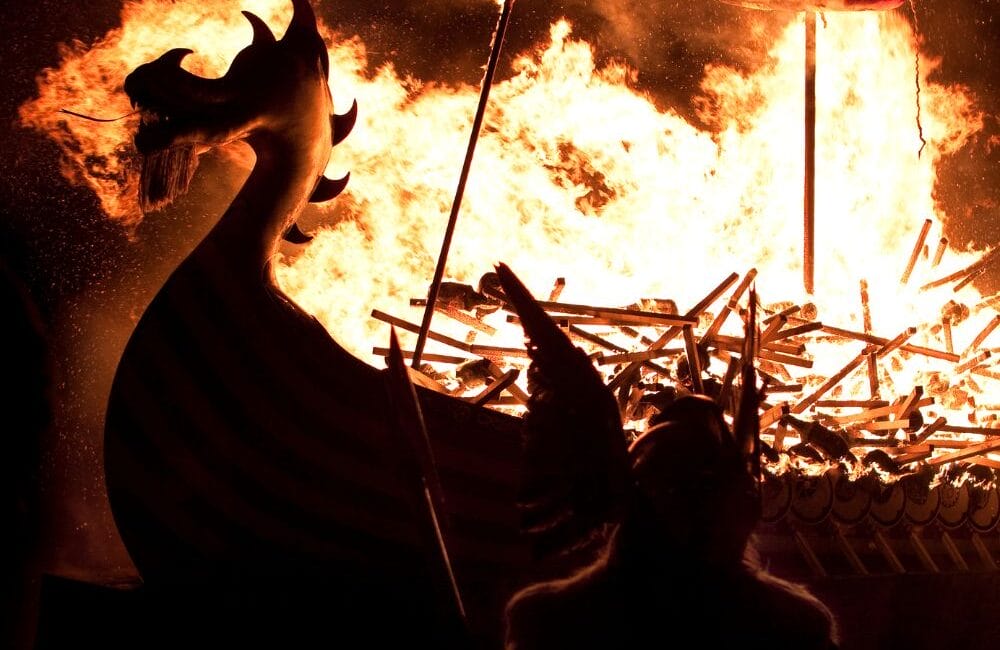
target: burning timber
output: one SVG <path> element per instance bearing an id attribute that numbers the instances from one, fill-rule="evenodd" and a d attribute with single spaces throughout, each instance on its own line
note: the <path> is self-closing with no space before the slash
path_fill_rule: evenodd
<path id="1" fill-rule="evenodd" d="M 346 136 L 345 116 L 330 116 L 329 94 L 321 91 L 296 102 L 270 97 L 317 128 L 307 160 L 286 169 L 308 172 L 281 185 L 272 168 L 257 167 L 219 223 L 163 287 L 140 322 L 118 369 L 109 410 L 106 451 L 109 491 L 122 536 L 149 585 L 183 579 L 202 583 L 215 572 L 254 576 L 261 570 L 295 569 L 310 580 L 356 564 L 357 555 L 372 561 L 372 571 L 410 570 L 421 563 L 411 541 L 427 522 L 405 519 L 407 495 L 379 447 L 394 425 L 387 416 L 385 374 L 356 360 L 274 285 L 269 258 L 282 231 L 296 239 L 289 212 L 267 214 L 268 198 L 294 205 L 331 197 L 344 183 L 321 178 L 329 156 L 317 146 Z M 954 343 L 913 339 L 928 332 L 855 332 L 823 323 L 806 306 L 761 305 L 769 314 L 756 356 L 770 395 L 760 414 L 767 445 L 766 506 L 775 525 L 875 522 L 893 533 L 877 534 L 880 549 L 893 547 L 899 521 L 965 526 L 974 549 L 996 524 L 993 429 L 985 418 L 961 423 L 950 413 L 996 378 L 989 330 L 983 329 L 969 353 L 956 354 Z M 483 308 L 429 301 L 432 307 L 472 332 L 462 338 L 438 331 L 432 337 L 452 354 L 424 354 L 424 360 L 454 368 L 414 374 L 446 497 L 459 582 L 481 602 L 468 602 L 472 619 L 491 619 L 508 585 L 499 584 L 524 563 L 515 505 L 519 420 L 500 411 L 516 411 L 528 398 L 518 384 L 526 362 L 523 348 L 480 339 L 500 330 Z M 633 431 L 638 432 L 649 414 L 685 389 L 707 392 L 730 410 L 742 340 L 724 332 L 740 316 L 753 273 L 730 276 L 684 313 L 657 299 L 641 306 L 590 306 L 559 301 L 564 282 L 556 282 L 547 305 L 575 340 L 597 353 Z M 136 143 L 145 154 L 176 139 L 207 135 L 178 131 L 205 116 L 214 118 L 231 91 L 246 91 L 254 108 L 269 95 L 265 90 L 301 80 L 268 64 L 275 47 L 288 47 L 311 60 L 296 70 L 311 75 L 327 61 L 301 0 L 281 45 L 250 13 L 254 57 L 239 57 L 225 95 L 181 119 L 146 119 L 169 110 L 183 50 L 174 50 L 142 68 L 156 79 L 125 85 L 144 115 Z M 907 355 L 921 355 L 949 363 L 952 376 L 896 388 L 890 364 L 907 362 Z M 811 357 L 813 345 L 861 342 L 863 358 L 834 373 L 817 371 Z M 869 374 L 870 404 L 848 405 L 844 385 L 863 369 Z M 954 276 L 956 289 L 966 286 L 993 261 L 990 257 Z M 280 131 L 286 120 L 252 121 L 278 142 L 292 135 Z M 913 531 L 906 536 L 921 559 L 935 560 L 928 541 Z M 416 319 L 380 312 L 383 319 L 404 330 Z M 962 313 L 950 313 L 941 324 L 941 337 L 960 322 Z M 953 532 L 939 539 L 951 550 L 966 539 Z M 211 146 L 248 132 L 228 132 L 198 146 Z M 906 566 L 899 550 L 884 553 L 893 566 Z M 822 551 L 810 549 L 811 564 L 822 569 Z M 794 539 L 809 550 L 806 531 L 795 529 Z M 310 79 L 310 88 L 324 90 L 326 79 Z M 842 424 L 830 419 L 855 413 L 861 416 Z M 715 304 L 727 294 L 730 301 L 716 313 Z M 252 227 L 266 221 L 266 233 Z"/>
<path id="2" fill-rule="evenodd" d="M 791 534 L 812 575 L 827 575 L 829 560 L 816 548 L 835 540 L 836 555 L 857 573 L 867 573 L 879 565 L 925 569 L 936 565 L 927 547 L 940 548 L 956 567 L 974 563 L 993 566 L 981 536 L 994 530 L 1000 517 L 996 470 L 1000 468 L 1000 421 L 995 407 L 981 404 L 1000 376 L 988 341 L 1000 322 L 997 314 L 959 354 L 953 351 L 950 328 L 940 324 L 966 319 L 970 310 L 949 299 L 941 312 L 947 315 L 885 337 L 872 331 L 867 285 L 863 282 L 861 308 L 866 313 L 864 332 L 820 321 L 815 306 L 758 303 L 760 337 L 754 355 L 768 397 L 759 409 L 763 455 L 765 519 L 775 541 Z M 678 395 L 691 391 L 711 395 L 732 417 L 734 396 L 732 384 L 744 344 L 742 337 L 723 334 L 724 324 L 741 325 L 747 311 L 747 290 L 755 282 L 755 269 L 742 275 L 730 274 L 689 311 L 680 314 L 673 301 L 650 299 L 626 307 L 550 302 L 540 303 L 554 321 L 589 355 L 615 393 L 630 435 L 640 434 L 649 418 Z M 431 330 L 428 338 L 452 349 L 453 355 L 427 356 L 421 370 L 437 391 L 517 415 L 523 412 L 526 394 L 510 378 L 527 370 L 525 349 L 480 343 L 492 322 L 519 323 L 511 306 L 495 294 L 479 301 L 490 301 L 494 310 L 463 309 L 467 334 L 463 340 Z M 850 531 L 876 524 L 878 558 L 865 558 Z M 816 372 L 814 350 L 835 348 L 845 359 L 838 369 L 827 373 Z M 920 384 L 903 387 L 892 377 L 914 363 L 921 363 Z M 937 285 L 961 284 L 994 256 L 990 255 Z M 373 317 L 415 331 L 404 319 L 375 311 Z M 887 531 L 904 522 L 918 531 L 901 539 Z M 487 364 L 493 370 L 470 377 L 467 368 Z M 907 282 L 919 256 L 909 259 L 901 284 Z M 551 294 L 558 297 L 567 282 L 560 278 Z M 996 308 L 986 300 L 976 310 Z M 437 308 L 447 315 L 455 304 Z M 424 306 L 427 302 L 413 298 L 411 305 Z M 920 233 L 920 249 L 926 236 L 926 227 Z"/>

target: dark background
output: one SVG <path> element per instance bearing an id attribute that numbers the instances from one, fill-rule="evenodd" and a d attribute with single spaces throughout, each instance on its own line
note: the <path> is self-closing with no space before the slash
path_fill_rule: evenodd
<path id="1" fill-rule="evenodd" d="M 104 504 L 100 446 L 103 409 L 115 365 L 134 319 L 178 260 L 211 224 L 197 211 L 198 183 L 187 205 L 156 215 L 131 232 L 103 217 L 90 190 L 72 186 L 59 172 L 59 153 L 53 141 L 18 125 L 17 108 L 36 93 L 35 77 L 43 68 L 59 65 L 59 44 L 76 40 L 89 44 L 119 24 L 120 0 L 39 0 L 0 3 L 0 67 L 4 92 L 0 98 L 0 149 L 3 153 L 0 186 L 0 253 L 34 304 L 47 337 L 52 365 L 52 420 L 39 444 L 22 444 L 25 404 L 5 398 L 2 430 L 7 466 L 36 481 L 24 468 L 39 467 L 41 541 L 32 549 L 43 570 L 86 579 L 111 580 L 133 573 Z M 671 0 L 648 2 L 517 0 L 499 75 L 502 79 L 512 56 L 547 38 L 548 24 L 564 15 L 573 21 L 575 35 L 593 43 L 599 58 L 625 59 L 638 71 L 638 88 L 696 122 L 692 103 L 706 63 L 716 62 L 751 68 L 788 17 L 754 12 L 713 1 Z M 943 59 L 935 80 L 967 84 L 987 116 L 986 127 L 970 146 L 944 163 L 938 192 L 953 245 L 994 246 L 1000 239 L 1000 73 L 995 67 L 1000 55 L 1000 0 L 915 0 L 899 10 L 912 20 L 915 12 L 925 52 Z M 342 34 L 359 34 L 371 52 L 371 70 L 383 60 L 393 60 L 399 70 L 425 80 L 478 84 L 497 8 L 491 0 L 390 1 L 319 1 L 317 13 Z M 5 340 L 7 380 L 18 380 L 17 340 Z M 995 273 L 980 280 L 984 292 L 1000 289 L 1000 275 Z M 750 21 L 764 24 L 757 41 L 748 37 Z"/>

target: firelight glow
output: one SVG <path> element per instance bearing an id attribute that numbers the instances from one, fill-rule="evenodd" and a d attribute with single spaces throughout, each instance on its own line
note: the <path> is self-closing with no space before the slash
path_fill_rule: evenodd
<path id="1" fill-rule="evenodd" d="M 761 66 L 749 75 L 721 65 L 706 67 L 697 106 L 706 131 L 633 89 L 637 72 L 620 63 L 596 66 L 593 46 L 574 38 L 570 21 L 555 22 L 546 41 L 516 57 L 511 76 L 495 83 L 447 268 L 447 280 L 472 284 L 502 260 L 543 298 L 558 276 L 568 279 L 562 301 L 619 307 L 649 297 L 672 298 L 684 312 L 731 272 L 758 269 L 756 288 L 764 304 L 814 302 L 824 323 L 861 331 L 860 280 L 868 282 L 873 332 L 889 339 L 910 326 L 919 330 L 910 342 L 942 350 L 941 310 L 950 299 L 975 307 L 984 301 L 972 284 L 953 294 L 951 284 L 921 292 L 920 287 L 976 260 L 980 252 L 948 250 L 937 268 L 930 261 L 947 217 L 933 199 L 938 163 L 982 129 L 982 115 L 967 90 L 927 79 L 938 63 L 923 56 L 908 24 L 894 13 L 828 13 L 818 25 L 816 295 L 804 296 L 801 284 L 804 33 L 801 20 L 792 20 Z M 380 365 L 371 348 L 388 342 L 387 326 L 369 317 L 373 308 L 420 321 L 408 299 L 426 296 L 475 111 L 479 88 L 432 83 L 401 76 L 390 63 L 371 70 L 363 42 L 323 29 L 330 47 L 331 85 L 338 113 L 359 101 L 359 122 L 352 135 L 334 150 L 327 176 L 353 175 L 346 193 L 323 210 L 324 223 L 310 244 L 277 260 L 278 283 L 355 355 Z M 65 175 L 92 188 L 108 216 L 128 228 L 139 222 L 130 139 L 134 119 L 109 125 L 67 120 L 55 112 L 63 106 L 84 112 L 120 114 L 130 110 L 120 82 L 130 70 L 174 47 L 187 46 L 197 51 L 183 64 L 194 73 L 217 77 L 251 38 L 240 8 L 259 14 L 280 36 L 292 13 L 287 0 L 252 0 L 179 3 L 148 0 L 124 5 L 121 26 L 92 46 L 75 44 L 64 49 L 61 65 L 39 77 L 39 97 L 21 108 L 22 123 L 45 132 L 63 147 Z M 943 377 L 952 390 L 931 410 L 956 422 L 986 423 L 995 414 L 981 405 L 999 401 L 997 379 L 954 374 L 954 363 L 917 356 L 887 362 L 887 391 L 895 396 Z M 813 388 L 856 355 L 864 345 L 815 341 L 808 345 L 814 367 L 795 379 Z M 994 317 L 995 308 L 975 309 L 954 327 L 954 349 L 959 354 Z M 930 219 L 929 252 L 921 254 L 906 285 L 899 280 L 925 219 Z M 495 342 L 519 345 L 520 328 L 495 322 L 502 330 Z M 864 376 L 844 381 L 843 395 L 868 395 Z M 467 330 L 440 318 L 433 328 L 459 339 Z M 918 130 L 914 60 L 920 57 L 920 126 Z M 722 333 L 739 334 L 738 317 Z M 979 394 L 978 404 L 959 397 Z"/>

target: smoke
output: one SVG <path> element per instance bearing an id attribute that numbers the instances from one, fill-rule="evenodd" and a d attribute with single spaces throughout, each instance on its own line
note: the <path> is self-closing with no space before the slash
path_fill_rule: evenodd
<path id="1" fill-rule="evenodd" d="M 715 1 L 662 0 L 656 3 L 633 0 L 517 0 L 514 7 L 503 60 L 509 63 L 517 54 L 533 49 L 547 37 L 549 25 L 568 17 L 576 36 L 594 45 L 601 65 L 609 60 L 621 61 L 637 71 L 638 88 L 656 98 L 662 106 L 669 106 L 692 118 L 696 114 L 690 107 L 708 64 L 723 64 L 746 72 L 757 68 L 766 55 L 769 47 L 793 15 L 749 10 Z M 500 9 L 493 0 L 482 0 L 472 3 L 461 0 L 396 0 L 378 4 L 378 8 L 351 11 L 350 5 L 338 5 L 336 12 L 321 5 L 319 11 L 334 28 L 350 23 L 368 47 L 373 66 L 390 60 L 402 74 L 449 83 L 478 83 L 488 55 L 490 36 Z"/>
<path id="2" fill-rule="evenodd" d="M 592 12 L 599 20 L 575 26 L 577 34 L 596 45 L 605 55 L 617 53 L 637 69 L 639 87 L 658 99 L 660 104 L 674 108 L 690 121 L 700 122 L 696 109 L 706 66 L 723 65 L 745 72 L 757 68 L 765 58 L 770 44 L 794 15 L 780 12 L 757 11 L 716 1 L 694 2 L 683 0 L 641 2 L 637 0 L 570 0 L 559 5 L 574 16 Z M 951 215 L 947 234 L 958 248 L 993 246 L 1000 240 L 1000 185 L 993 170 L 1000 169 L 1000 120 L 993 109 L 1000 101 L 1000 77 L 991 63 L 1000 49 L 1000 29 L 996 29 L 1000 0 L 921 1 L 909 2 L 897 11 L 915 26 L 923 54 L 936 60 L 935 82 L 966 87 L 987 113 L 982 132 L 961 150 L 943 160 L 936 194 L 944 213 Z M 984 277 L 980 283 L 988 292 L 1000 291 L 1000 270 Z"/>
<path id="3" fill-rule="evenodd" d="M 1000 102 L 1000 78 L 993 63 L 1000 48 L 1000 29 L 995 28 L 1000 12 L 1000 0 L 963 0 L 956 2 L 923 0 L 913 2 L 908 12 L 919 26 L 918 33 L 923 51 L 939 60 L 934 80 L 950 85 L 959 84 L 969 87 L 986 114 L 982 131 L 966 146 L 943 161 L 937 189 L 937 198 L 945 212 L 952 216 L 947 234 L 954 245 L 960 248 L 993 246 L 1000 242 L 1000 183 L 996 177 L 1000 166 L 1000 122 L 997 107 Z M 1000 269 L 995 269 L 976 283 L 987 293 L 1000 292 Z"/>
<path id="4" fill-rule="evenodd" d="M 593 40 L 604 51 L 618 54 L 639 71 L 638 78 L 642 88 L 688 117 L 695 117 L 691 108 L 692 98 L 698 95 L 706 66 L 720 64 L 746 72 L 757 68 L 765 59 L 770 46 L 793 15 L 749 10 L 717 2 L 689 2 L 682 0 L 655 2 L 600 0 L 594 2 L 572 0 L 572 12 L 593 11 L 600 19 L 597 33 L 591 34 L 578 30 L 585 40 Z"/>
<path id="5" fill-rule="evenodd" d="M 669 59 L 672 51 L 685 50 L 695 59 L 753 67 L 760 62 L 773 38 L 792 17 L 788 14 L 752 11 L 717 2 L 685 2 L 678 0 L 656 3 L 630 1 L 599 0 L 592 5 L 607 20 L 611 31 L 618 41 L 626 44 L 631 55 L 637 61 L 661 59 Z"/>

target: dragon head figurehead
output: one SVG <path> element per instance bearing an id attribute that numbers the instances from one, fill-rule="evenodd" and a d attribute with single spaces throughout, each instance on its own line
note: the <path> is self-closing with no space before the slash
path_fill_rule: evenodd
<path id="1" fill-rule="evenodd" d="M 308 0 L 293 0 L 294 14 L 284 36 L 278 40 L 261 18 L 248 11 L 242 12 L 253 29 L 253 42 L 237 54 L 222 78 L 205 78 L 187 71 L 180 65 L 191 49 L 174 48 L 155 60 L 139 66 L 125 78 L 124 90 L 143 117 L 134 139 L 136 148 L 144 159 L 139 202 L 145 212 L 161 208 L 186 190 L 197 164 L 197 155 L 214 147 L 244 139 L 259 153 L 268 147 L 288 159 L 304 158 L 319 169 L 318 179 L 329 158 L 330 148 L 348 135 L 356 118 L 356 104 L 344 115 L 335 114 L 328 84 L 329 62 L 326 46 L 317 29 L 316 19 Z M 332 198 L 346 185 L 346 179 L 317 185 L 313 200 Z"/>

